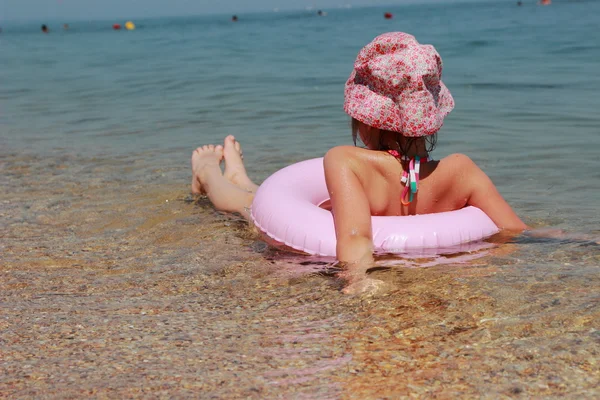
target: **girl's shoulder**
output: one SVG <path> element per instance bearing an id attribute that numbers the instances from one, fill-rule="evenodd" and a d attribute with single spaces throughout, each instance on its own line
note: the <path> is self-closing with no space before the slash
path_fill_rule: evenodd
<path id="1" fill-rule="evenodd" d="M 343 167 L 363 170 L 367 165 L 374 166 L 385 169 L 385 168 L 398 165 L 394 157 L 383 151 L 375 151 L 354 146 L 344 145 L 334 147 L 327 151 L 324 160 L 325 167 L 337 169 Z M 466 172 L 479 169 L 473 160 L 465 154 L 455 153 L 447 156 L 438 161 L 436 169 L 440 169 L 451 173 Z"/>
<path id="2" fill-rule="evenodd" d="M 341 146 L 336 146 L 328 150 L 325 156 L 326 157 L 334 158 L 338 157 L 342 157 L 350 155 L 356 155 L 363 154 L 366 152 L 373 152 L 370 150 L 354 146 L 348 145 L 339 145 Z"/>
<path id="3" fill-rule="evenodd" d="M 459 169 L 463 170 L 472 168 L 476 166 L 475 162 L 468 156 L 464 154 L 460 153 L 455 153 L 447 156 L 441 159 L 440 162 L 445 168 Z"/>
<path id="4" fill-rule="evenodd" d="M 341 145 L 329 149 L 325 155 L 325 160 L 347 163 L 352 163 L 356 164 L 356 162 L 363 163 L 378 163 L 395 159 L 386 151 L 373 150 L 349 145 Z"/>
<path id="5" fill-rule="evenodd" d="M 487 177 L 478 165 L 467 155 L 459 153 L 451 154 L 439 160 L 435 168 L 437 176 L 446 181 L 453 181 L 458 180 L 460 181 L 467 180 L 473 183 Z"/>
<path id="6" fill-rule="evenodd" d="M 381 159 L 387 159 L 391 156 L 387 151 L 373 150 L 365 148 L 348 145 L 343 145 L 334 147 L 327 151 L 325 157 L 334 159 L 338 158 L 343 159 L 353 158 L 366 160 L 373 161 Z"/>
<path id="7" fill-rule="evenodd" d="M 389 157 L 386 152 L 375 151 L 358 147 L 346 145 L 334 147 L 327 151 L 324 158 L 324 167 L 326 171 L 333 172 L 348 169 L 360 174 L 371 169 L 371 167 L 380 163 L 383 158 Z"/>
<path id="8" fill-rule="evenodd" d="M 334 147 L 328 150 L 324 158 L 324 163 L 327 168 L 327 165 L 334 166 L 347 166 L 351 164 L 356 164 L 356 161 L 366 160 L 369 155 L 373 155 L 374 152 L 370 150 L 348 145 L 343 145 Z"/>

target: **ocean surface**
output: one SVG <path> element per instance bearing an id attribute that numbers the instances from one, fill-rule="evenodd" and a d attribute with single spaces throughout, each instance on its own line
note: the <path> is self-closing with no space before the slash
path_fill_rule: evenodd
<path id="1" fill-rule="evenodd" d="M 0 128 L 1 308 L 0 343 L 9 355 L 0 372 L 0 392 L 21 396 L 82 394 L 73 382 L 87 382 L 83 388 L 105 396 L 205 393 L 215 397 L 356 398 L 455 396 L 598 397 L 598 393 L 600 228 L 600 43 L 597 38 L 600 1 L 557 1 L 545 8 L 529 1 L 519 8 L 515 1 L 391 6 L 386 8 L 331 9 L 321 18 L 313 11 L 238 14 L 238 23 L 223 15 L 136 20 L 136 31 L 112 31 L 113 21 L 2 22 L 0 37 Z M 200 145 L 220 142 L 231 133 L 241 142 L 249 175 L 258 182 L 292 162 L 322 156 L 332 146 L 352 143 L 348 118 L 342 110 L 344 85 L 359 49 L 382 32 L 403 30 L 436 47 L 444 62 L 443 79 L 457 103 L 439 135 L 435 158 L 458 152 L 468 154 L 491 178 L 522 219 L 533 228 L 562 229 L 566 234 L 561 240 L 524 235 L 466 262 L 462 256 L 412 261 L 399 259 L 374 274 L 397 289 L 368 301 L 342 295 L 334 279 L 321 263 L 269 250 L 236 219 L 216 213 L 206 201 L 193 201 L 189 194 L 191 152 Z M 104 343 L 115 334 L 125 339 L 136 322 L 148 326 L 129 337 L 140 339 L 109 356 L 109 345 L 90 348 L 83 342 Z M 80 338 L 81 354 L 96 353 L 87 366 L 73 366 L 73 347 Z M 167 330 L 179 321 L 177 340 L 154 342 L 155 329 Z M 156 369 L 140 370 L 138 355 L 148 351 L 165 357 L 150 359 Z M 31 347 L 46 357 L 22 357 Z M 82 373 L 95 368 L 102 372 L 93 379 Z M 179 371 L 165 382 L 158 372 Z M 41 34 L 40 23 L 48 23 L 50 34 Z M 142 313 L 147 322 L 125 318 Z M 148 389 L 154 377 L 164 385 Z M 382 18 L 385 10 L 395 14 L 392 20 Z"/>

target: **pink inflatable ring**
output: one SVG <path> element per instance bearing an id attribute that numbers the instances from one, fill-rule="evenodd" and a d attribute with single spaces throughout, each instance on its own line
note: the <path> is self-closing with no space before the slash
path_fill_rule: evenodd
<path id="1" fill-rule="evenodd" d="M 331 212 L 320 207 L 329 197 L 324 175 L 322 157 L 293 164 L 278 171 L 264 181 L 257 191 L 251 209 L 251 217 L 254 223 L 261 231 L 278 244 L 312 255 L 331 256 L 336 257 L 336 238 L 333 217 Z M 498 232 L 498 228 L 484 212 L 474 207 L 467 207 L 456 211 L 412 216 L 372 216 L 373 241 L 376 252 L 393 253 L 426 253 L 440 254 L 468 250 L 468 243 L 481 240 Z"/>

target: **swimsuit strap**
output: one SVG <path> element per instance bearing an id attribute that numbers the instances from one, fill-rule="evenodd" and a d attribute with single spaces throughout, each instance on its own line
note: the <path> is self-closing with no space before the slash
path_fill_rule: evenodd
<path id="1" fill-rule="evenodd" d="M 404 155 L 400 155 L 400 153 L 396 150 L 388 150 L 387 152 L 391 155 L 398 159 L 400 159 L 403 161 L 407 161 L 411 160 L 406 156 Z"/>
<path id="2" fill-rule="evenodd" d="M 404 187 L 401 198 L 402 204 L 406 206 L 410 204 L 418 190 L 419 175 L 421 162 L 434 161 L 429 156 L 425 157 L 416 156 L 411 159 L 404 155 L 400 156 L 399 152 L 395 150 L 388 150 L 388 153 L 397 158 L 409 162 L 409 166 L 408 171 L 404 170 L 402 175 L 401 182 L 404 183 Z M 409 200 L 405 200 L 405 199 L 410 192 Z"/>

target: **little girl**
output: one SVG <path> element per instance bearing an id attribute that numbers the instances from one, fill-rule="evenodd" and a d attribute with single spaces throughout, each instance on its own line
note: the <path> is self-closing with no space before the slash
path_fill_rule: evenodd
<path id="1" fill-rule="evenodd" d="M 337 259 L 347 266 L 344 276 L 349 282 L 348 292 L 364 291 L 373 281 L 366 278 L 366 270 L 374 265 L 371 222 L 371 216 L 392 216 L 434 213 L 456 210 L 471 205 L 482 209 L 501 230 L 521 231 L 527 228 L 499 193 L 487 175 L 466 155 L 454 154 L 436 162 L 429 156 L 436 143 L 436 134 L 443 124 L 443 119 L 454 107 L 453 97 L 441 80 L 442 60 L 432 45 L 420 45 L 413 36 L 400 32 L 391 32 L 379 36 L 361 50 L 354 64 L 354 69 L 346 83 L 344 109 L 352 118 L 352 132 L 355 144 L 358 136 L 367 149 L 351 146 L 338 146 L 328 151 L 324 159 L 324 169 L 335 225 L 337 244 Z M 248 219 L 250 207 L 257 187 L 247 176 L 243 163 L 240 145 L 233 136 L 227 136 L 223 146 L 204 146 L 195 150 L 192 159 L 193 178 L 192 193 L 204 191 L 217 209 L 241 214 Z M 225 159 L 225 172 L 221 173 L 220 162 Z"/>

